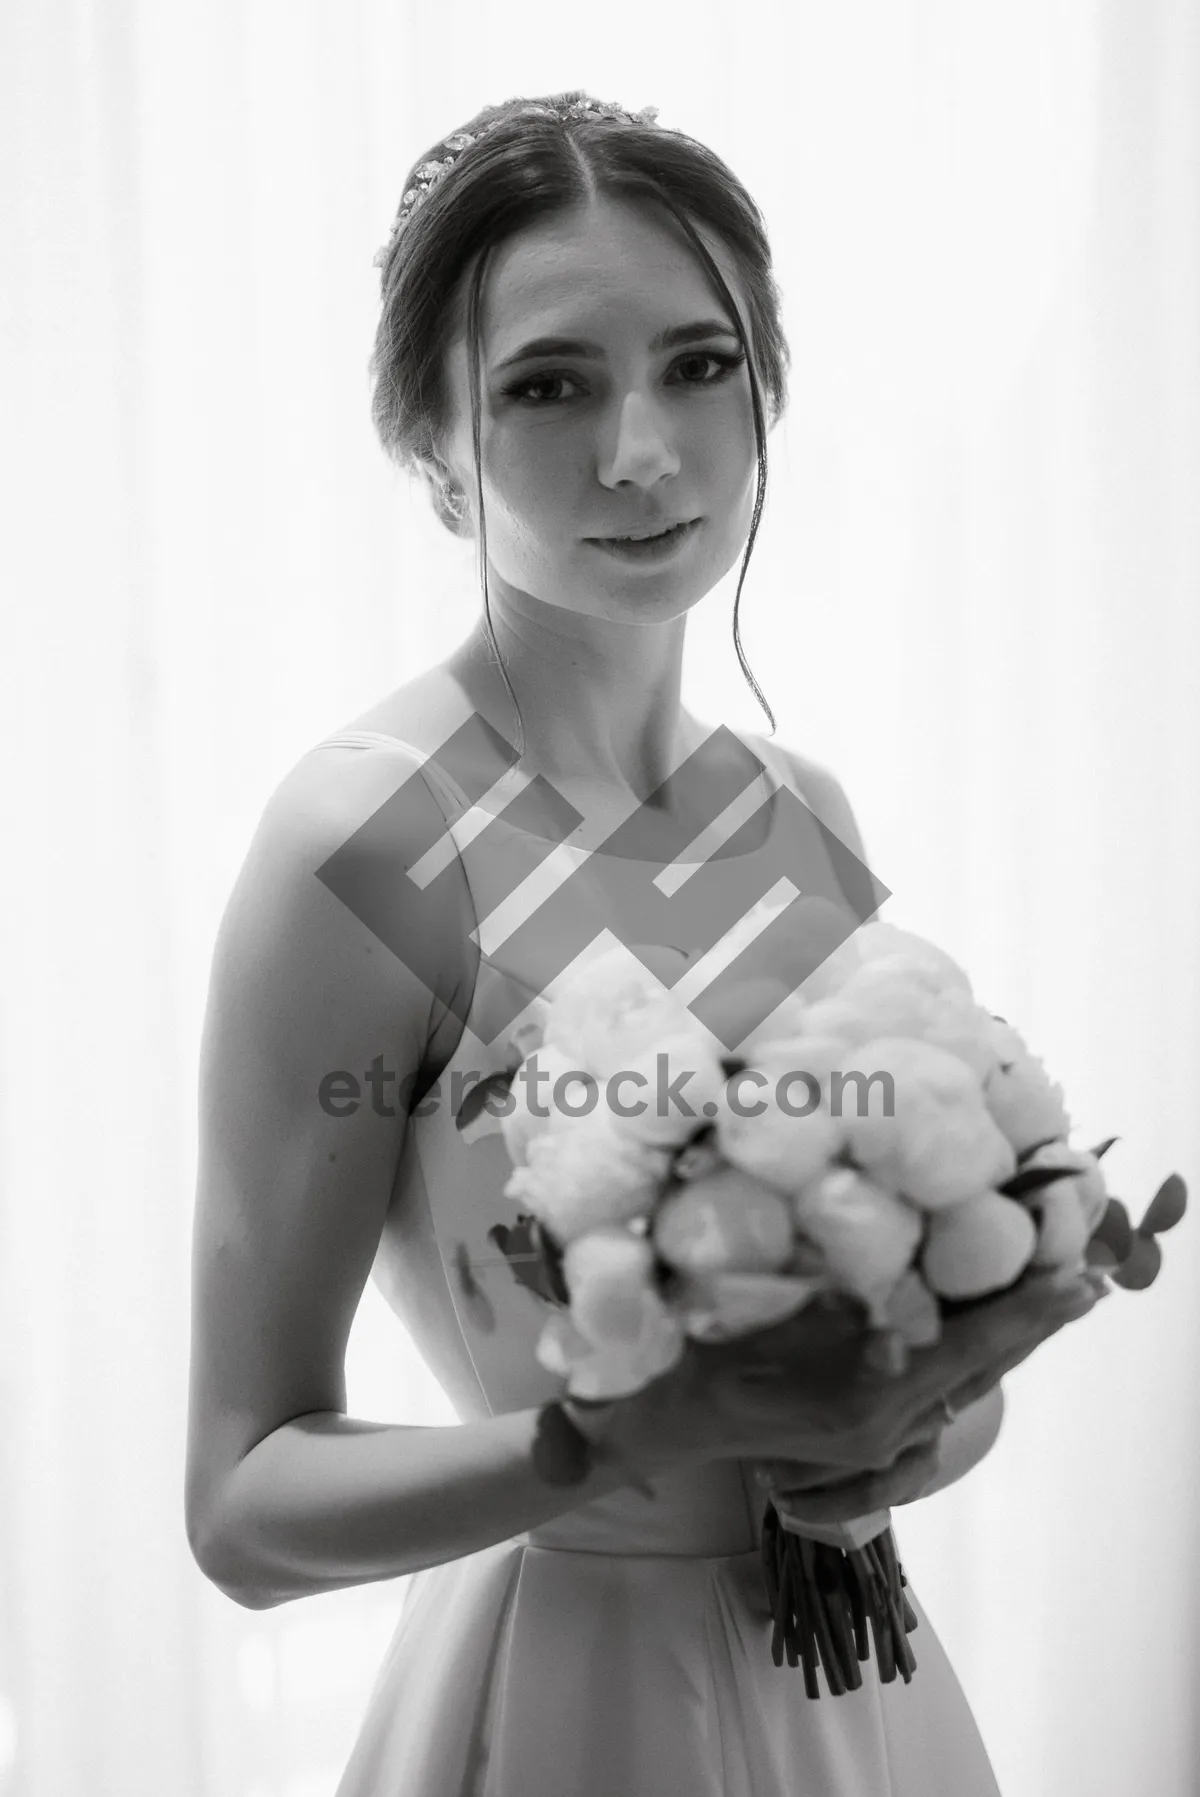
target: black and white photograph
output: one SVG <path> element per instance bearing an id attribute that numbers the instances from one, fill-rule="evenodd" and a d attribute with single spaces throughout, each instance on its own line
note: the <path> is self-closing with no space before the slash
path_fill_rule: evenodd
<path id="1" fill-rule="evenodd" d="M 391 0 L 9 0 L 0 13 L 0 769 L 0 1797 L 1195 1797 L 1200 1788 L 1200 884 L 1200 11 L 1183 0 L 753 0 L 744 8 Z"/>

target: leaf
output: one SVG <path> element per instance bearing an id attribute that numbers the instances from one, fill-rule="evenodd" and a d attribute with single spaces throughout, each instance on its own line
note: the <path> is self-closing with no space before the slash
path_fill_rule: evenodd
<path id="1" fill-rule="evenodd" d="M 569 1293 L 562 1275 L 562 1255 L 536 1218 L 523 1213 L 515 1226 L 496 1224 L 488 1232 L 488 1237 L 506 1258 L 517 1282 L 548 1303 L 566 1306 L 569 1302 Z"/>
<path id="2" fill-rule="evenodd" d="M 1068 1146 L 1063 1142 L 1062 1137 L 1057 1135 L 1031 1144 L 1021 1151 L 1017 1158 L 1018 1169 L 1020 1168 L 1036 1154 L 1049 1147 L 1062 1148 Z M 1072 1168 L 1073 1172 L 1079 1170 Z"/>
<path id="3" fill-rule="evenodd" d="M 1160 1234 L 1176 1226 L 1186 1212 L 1187 1190 L 1185 1182 L 1178 1173 L 1172 1173 L 1162 1184 L 1152 1199 L 1139 1227 L 1139 1234 L 1150 1236 Z"/>
<path id="4" fill-rule="evenodd" d="M 1154 1236 L 1138 1234 L 1135 1238 L 1133 1250 L 1123 1265 L 1111 1275 L 1113 1282 L 1128 1290 L 1140 1290 L 1148 1288 L 1154 1281 L 1162 1265 L 1162 1252 Z"/>
<path id="5" fill-rule="evenodd" d="M 1134 1243 L 1134 1231 L 1126 1208 L 1120 1199 L 1111 1196 L 1100 1223 L 1090 1239 L 1094 1242 L 1098 1241 L 1111 1250 L 1117 1265 L 1123 1265 L 1133 1251 Z"/>
<path id="6" fill-rule="evenodd" d="M 1105 1243 L 1093 1237 L 1087 1245 L 1085 1255 L 1086 1264 L 1089 1268 L 1093 1268 L 1110 1275 L 1117 1269 L 1119 1264 L 1115 1255 Z"/>
<path id="7" fill-rule="evenodd" d="M 1013 1199 L 1019 1199 L 1050 1184 L 1059 1179 L 1077 1175 L 1079 1170 L 1073 1167 L 1062 1167 L 1056 1168 L 1038 1167 L 1019 1171 L 994 1189 Z"/>
<path id="8" fill-rule="evenodd" d="M 464 1125 L 459 1125 L 461 1136 L 464 1143 L 470 1145 L 481 1139 L 491 1135 L 503 1133 L 500 1117 L 485 1107 L 479 1113 L 474 1120 Z"/>
<path id="9" fill-rule="evenodd" d="M 513 1071 L 502 1070 L 477 1081 L 467 1092 L 455 1116 L 456 1127 L 463 1133 L 480 1115 L 490 1097 L 508 1093 L 513 1079 Z M 489 1129 L 484 1129 L 481 1133 L 491 1133 Z"/>

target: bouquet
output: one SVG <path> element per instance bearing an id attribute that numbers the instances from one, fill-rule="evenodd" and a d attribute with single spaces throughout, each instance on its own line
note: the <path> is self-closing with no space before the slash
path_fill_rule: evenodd
<path id="1" fill-rule="evenodd" d="M 726 1010 L 763 1019 L 729 1050 L 719 1027 L 700 1021 L 672 989 L 689 963 L 682 951 L 653 946 L 605 951 L 561 978 L 509 1040 L 508 1066 L 469 1091 L 456 1120 L 468 1137 L 500 1129 L 514 1167 L 504 1193 L 522 1207 L 515 1226 L 498 1224 L 488 1233 L 519 1277 L 551 1307 L 536 1353 L 576 1406 L 611 1404 L 670 1370 L 692 1342 L 733 1342 L 780 1323 L 814 1302 L 859 1306 L 866 1357 L 883 1370 L 902 1371 L 910 1351 L 937 1343 L 945 1314 L 1010 1287 L 1028 1271 L 1100 1269 L 1128 1290 L 1149 1286 L 1162 1262 L 1156 1237 L 1183 1217 L 1187 1190 L 1177 1174 L 1165 1180 L 1136 1229 L 1122 1201 L 1108 1194 L 1100 1161 L 1116 1137 L 1087 1150 L 1072 1145 L 1063 1093 L 1014 1027 L 976 1002 L 966 973 L 936 945 L 889 923 L 861 925 L 792 990 L 783 978 L 726 987 Z M 916 1663 L 906 1636 L 916 1627 L 885 1509 L 838 1525 L 802 1524 L 777 1495 L 762 1517 L 764 1576 L 774 1618 L 773 1660 L 803 1667 L 808 1696 L 819 1697 L 818 1664 L 834 1696 L 858 1687 L 873 1634 L 881 1680 L 911 1679 Z M 534 1462 L 549 1483 L 578 1482 L 589 1467 L 591 1445 L 557 1401 L 542 1408 Z M 747 941 L 788 905 L 760 905 L 742 921 Z M 803 899 L 789 908 L 799 934 L 828 926 Z"/>

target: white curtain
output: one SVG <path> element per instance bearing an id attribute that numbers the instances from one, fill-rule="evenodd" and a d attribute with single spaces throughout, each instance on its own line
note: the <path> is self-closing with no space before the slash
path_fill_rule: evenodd
<path id="1" fill-rule="evenodd" d="M 721 152 L 760 200 L 772 233 L 794 357 L 791 413 L 771 440 L 771 496 L 742 601 L 743 644 L 789 744 L 835 768 L 852 798 L 893 917 L 946 943 L 1066 1084 L 1080 1142 L 1120 1136 L 1105 1165 L 1136 1216 L 1165 1172 L 1200 1175 L 1200 625 L 1200 467 L 1200 29 L 1188 0 L 1006 0 L 1006 5 L 756 0 L 741 8 L 617 2 L 572 24 L 556 2 L 320 5 L 310 0 L 12 0 L 0 14 L 3 397 L 3 1012 L 0 1096 L 0 1792 L 10 1797 L 329 1797 L 403 1592 L 394 1582 L 251 1614 L 207 1586 L 186 1550 L 182 1495 L 197 1044 L 215 926 L 268 792 L 304 749 L 450 649 L 478 608 L 473 562 L 388 468 L 370 433 L 365 367 L 378 299 L 372 260 L 413 157 L 488 101 L 575 86 L 659 114 Z M 896 1514 L 901 1551 L 973 1703 L 1006 1797 L 1194 1793 L 1200 1363 L 1197 1231 L 1188 1218 L 1151 1293 L 1114 1298 L 1011 1377 L 1000 1443 L 962 1485 Z M 371 1287 L 350 1343 L 350 1411 L 383 1420 L 449 1422 L 453 1413 Z M 732 651 L 733 575 L 699 608 L 689 637 L 688 700 L 705 718 L 764 725 Z"/>

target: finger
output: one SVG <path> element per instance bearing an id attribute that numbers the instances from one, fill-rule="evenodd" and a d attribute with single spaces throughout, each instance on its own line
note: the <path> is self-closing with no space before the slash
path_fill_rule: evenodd
<path id="1" fill-rule="evenodd" d="M 922 1447 L 908 1450 L 899 1456 L 890 1468 L 820 1487 L 794 1487 L 793 1492 L 797 1516 L 815 1523 L 834 1522 L 916 1499 L 937 1471 L 939 1462 L 936 1448 Z M 781 1501 L 789 1499 L 788 1488 L 777 1491 Z"/>
<path id="2" fill-rule="evenodd" d="M 984 1300 L 957 1314 L 944 1318 L 941 1341 L 931 1348 L 915 1351 L 907 1380 L 909 1396 L 919 1399 L 921 1409 L 930 1408 L 950 1380 L 954 1388 L 988 1375 L 992 1383 L 1026 1359 L 1036 1348 L 1070 1322 L 1086 1315 L 1098 1299 L 1085 1284 L 1082 1292 L 1056 1290 L 1049 1278 L 1034 1280 L 993 1300 Z"/>
<path id="3" fill-rule="evenodd" d="M 971 1375 L 948 1394 L 953 1408 L 958 1409 L 984 1395 L 997 1383 L 1025 1360 L 1040 1346 L 1069 1323 L 1080 1319 L 1089 1313 L 1099 1299 L 1095 1293 L 1082 1298 L 1073 1298 L 1050 1318 L 1032 1326 L 1025 1339 L 998 1356 L 990 1365 Z"/>

